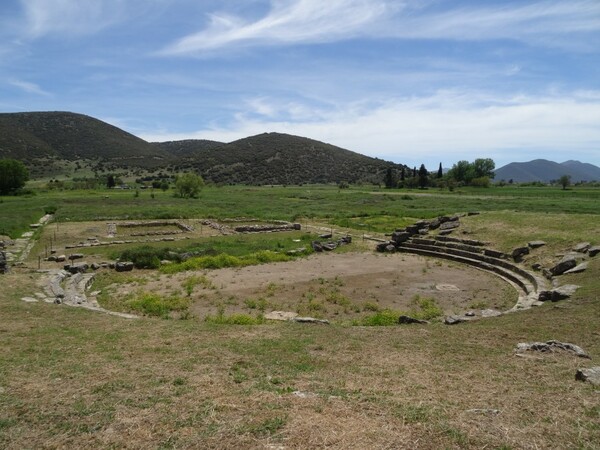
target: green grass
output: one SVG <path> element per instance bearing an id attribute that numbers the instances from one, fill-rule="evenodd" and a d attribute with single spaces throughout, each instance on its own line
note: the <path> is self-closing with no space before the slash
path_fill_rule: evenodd
<path id="1" fill-rule="evenodd" d="M 561 283 L 582 286 L 571 300 L 457 326 L 385 327 L 315 326 L 291 323 L 261 324 L 261 298 L 246 303 L 253 315 L 216 315 L 214 320 L 157 320 L 146 317 L 131 321 L 64 305 L 22 302 L 20 298 L 31 294 L 39 274 L 23 268 L 1 276 L 0 308 L 0 448 L 121 448 L 125 447 L 180 448 L 250 448 L 282 445 L 291 448 L 523 448 L 597 448 L 600 441 L 598 388 L 573 380 L 576 369 L 596 364 L 562 353 L 514 357 L 516 343 L 554 339 L 575 343 L 596 358 L 600 351 L 597 333 L 600 320 L 600 256 L 595 257 L 584 273 L 561 276 Z M 577 241 L 600 243 L 598 224 L 599 190 L 532 188 L 461 189 L 453 193 L 430 190 L 425 192 L 343 190 L 326 187 L 262 188 L 207 188 L 199 200 L 186 202 L 158 193 L 154 212 L 186 217 L 227 217 L 290 218 L 298 214 L 331 223 L 348 220 L 359 230 L 365 229 L 360 223 L 388 232 L 408 219 L 477 209 L 487 213 L 461 219 L 468 236 L 491 241 L 493 246 L 505 250 L 537 238 L 549 242 L 530 257 L 551 259 Z M 136 200 L 131 193 L 88 194 L 76 191 L 58 194 L 40 193 L 32 198 L 4 198 L 0 208 L 0 224 L 19 234 L 43 213 L 43 205 L 57 204 L 59 220 L 102 217 L 153 216 L 145 191 Z M 102 305 L 117 310 L 137 308 L 138 313 L 167 318 L 186 313 L 187 287 L 180 297 L 159 297 L 151 293 L 117 299 L 101 293 Z M 239 258 L 264 250 L 284 252 L 287 244 L 299 246 L 288 234 L 215 238 L 212 257 L 222 253 Z M 134 292 L 144 292 L 148 276 L 100 272 L 93 289 L 106 290 L 113 283 L 132 283 Z M 400 312 L 382 310 L 373 302 L 366 308 L 372 325 L 395 324 Z M 346 299 L 323 280 L 323 292 L 313 308 L 339 307 Z M 422 296 L 415 299 L 411 312 L 435 317 L 436 304 Z M 474 408 L 499 409 L 494 417 L 467 413 Z M 263 296 L 276 303 L 279 289 L 272 285 Z M 192 292 L 204 283 L 187 277 Z M 190 244 L 204 250 L 210 244 L 201 240 Z"/>
<path id="2" fill-rule="evenodd" d="M 292 260 L 293 257 L 278 253 L 273 252 L 269 250 L 262 251 L 242 256 L 234 256 L 223 253 L 215 256 L 206 256 L 191 258 L 181 263 L 174 263 L 162 266 L 159 271 L 168 274 L 173 274 L 178 272 L 205 269 L 218 269 L 232 267 L 242 267 L 252 265 L 263 264 L 275 262 L 284 262 Z"/>
<path id="3" fill-rule="evenodd" d="M 384 232 L 406 225 L 407 218 L 427 218 L 463 211 L 507 211 L 541 213 L 596 214 L 600 196 L 600 188 L 574 188 L 566 191 L 553 187 L 522 187 L 464 188 L 451 192 L 432 189 L 424 191 L 388 190 L 369 187 L 355 187 L 341 191 L 334 186 L 261 187 L 227 186 L 205 188 L 198 199 L 174 198 L 171 192 L 156 191 L 154 199 L 145 190 L 136 198 L 130 191 L 47 191 L 31 197 L 1 197 L 4 206 L 0 210 L 0 232 L 15 237 L 28 228 L 29 223 L 41 216 L 46 206 L 51 205 L 57 207 L 56 220 L 62 222 L 125 219 L 170 219 L 208 217 L 217 218 L 251 217 L 266 220 L 300 220 L 313 219 L 344 227 Z"/>
<path id="4" fill-rule="evenodd" d="M 189 299 L 172 295 L 167 297 L 155 294 L 153 293 L 143 292 L 135 295 L 131 298 L 124 301 L 126 308 L 133 312 L 139 312 L 149 316 L 164 317 L 168 317 L 173 312 L 182 312 L 187 310 L 191 304 Z"/>
<path id="5" fill-rule="evenodd" d="M 261 315 L 254 317 L 250 315 L 246 314 L 235 314 L 227 315 L 220 313 L 214 316 L 210 315 L 206 316 L 204 320 L 208 323 L 218 324 L 223 325 L 257 325 L 265 323 L 265 319 Z"/>
<path id="6" fill-rule="evenodd" d="M 374 314 L 370 314 L 353 321 L 353 325 L 372 326 L 391 326 L 398 325 L 398 320 L 401 315 L 407 315 L 416 319 L 423 320 L 430 320 L 439 318 L 443 315 L 443 311 L 433 298 L 423 298 L 417 295 L 413 298 L 414 307 L 408 311 L 394 311 L 389 309 L 377 310 Z M 374 310 L 376 305 L 364 308 L 366 310 Z"/>
<path id="7" fill-rule="evenodd" d="M 306 251 L 296 256 L 304 256 L 312 253 L 311 241 L 319 238 L 314 233 L 298 231 L 281 233 L 262 233 L 194 238 L 176 243 L 172 242 L 154 242 L 142 244 L 124 244 L 119 246 L 119 250 L 109 246 L 77 249 L 82 253 L 103 255 L 108 258 L 137 262 L 140 268 L 150 265 L 157 260 L 169 260 L 175 262 L 180 262 L 180 255 L 184 254 L 200 256 L 216 256 L 220 254 L 225 254 L 235 256 L 242 256 L 267 250 L 284 254 L 289 251 L 304 247 Z"/>

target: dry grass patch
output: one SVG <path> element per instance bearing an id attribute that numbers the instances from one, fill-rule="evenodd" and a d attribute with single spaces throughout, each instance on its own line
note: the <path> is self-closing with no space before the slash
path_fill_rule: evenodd
<path id="1" fill-rule="evenodd" d="M 0 352 L 0 445 L 6 448 L 41 447 L 140 447 L 213 448 L 284 446 L 288 448 L 326 447 L 356 448 L 594 448 L 600 439 L 597 392 L 589 385 L 574 381 L 575 369 L 590 363 L 565 354 L 540 355 L 539 359 L 514 357 L 513 350 L 516 342 L 555 339 L 577 343 L 596 358 L 600 351 L 596 325 L 600 316 L 598 293 L 582 295 L 570 302 L 455 327 L 439 325 L 384 328 L 281 324 L 244 327 L 208 324 L 196 321 L 169 321 L 145 318 L 129 321 L 60 305 L 22 303 L 17 298 L 32 282 L 28 274 L 12 274 L 7 279 L 11 287 L 0 292 L 0 315 L 14 319 L 3 321 L 0 327 L 3 343 Z M 471 414 L 470 409 L 498 409 L 500 414 Z"/>

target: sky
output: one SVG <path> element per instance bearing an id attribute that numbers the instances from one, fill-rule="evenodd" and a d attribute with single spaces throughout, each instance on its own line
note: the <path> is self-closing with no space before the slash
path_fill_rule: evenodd
<path id="1" fill-rule="evenodd" d="M 460 159 L 493 158 L 497 168 L 511 162 L 542 158 L 560 162 L 573 159 L 600 165 L 600 0 L 58 0 L 1 0 L 0 5 L 0 112 L 45 111 L 70 111 L 96 117 L 149 141 L 208 139 L 226 142 L 266 132 L 281 132 L 312 138 L 385 160 L 436 170 L 440 162 L 447 168 Z"/>

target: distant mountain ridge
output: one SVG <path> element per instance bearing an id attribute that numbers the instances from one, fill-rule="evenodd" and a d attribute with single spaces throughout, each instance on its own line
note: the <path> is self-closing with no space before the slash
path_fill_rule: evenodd
<path id="1" fill-rule="evenodd" d="M 571 160 L 559 163 L 543 159 L 537 159 L 527 162 L 514 162 L 506 165 L 500 168 L 495 171 L 495 181 L 505 180 L 503 181 L 526 182 L 540 181 L 546 183 L 557 180 L 564 175 L 571 175 L 571 182 L 592 181 L 600 181 L 600 167 L 587 163 Z"/>
<path id="2" fill-rule="evenodd" d="M 176 173 L 191 170 L 197 171 L 208 181 L 227 184 L 289 184 L 347 182 L 383 182 L 385 172 L 390 168 L 400 172 L 402 165 L 367 156 L 312 139 L 280 133 L 265 133 L 228 143 L 205 140 L 191 140 L 151 143 L 95 118 L 68 112 L 0 113 L 0 158 L 14 158 L 24 161 L 29 167 L 34 177 L 55 176 L 68 161 L 72 167 L 86 161 L 89 169 L 99 174 L 123 168 L 137 171 L 141 168 Z"/>

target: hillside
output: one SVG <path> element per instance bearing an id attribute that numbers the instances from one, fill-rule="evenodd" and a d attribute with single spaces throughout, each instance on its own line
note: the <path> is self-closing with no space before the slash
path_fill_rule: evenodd
<path id="1" fill-rule="evenodd" d="M 207 179 L 216 183 L 235 184 L 285 184 L 324 183 L 346 181 L 353 183 L 361 181 L 366 182 L 381 182 L 387 168 L 391 166 L 400 169 L 400 165 L 369 157 L 325 143 L 302 137 L 278 133 L 264 133 L 219 146 L 207 145 L 205 141 L 199 141 L 195 149 L 193 142 L 187 141 L 180 153 L 188 154 L 181 160 L 178 170 L 196 169 Z M 170 147 L 174 147 L 175 143 L 170 143 Z"/>
<path id="2" fill-rule="evenodd" d="M 216 141 L 197 139 L 189 139 L 189 140 L 158 142 L 153 142 L 152 144 L 167 152 L 175 158 L 183 160 L 201 158 L 204 151 L 226 145 L 225 143 Z"/>
<path id="3" fill-rule="evenodd" d="M 600 167 L 589 164 L 571 160 L 559 164 L 555 162 L 542 159 L 538 159 L 527 162 L 514 162 L 500 168 L 495 171 L 495 180 L 501 180 L 519 182 L 529 182 L 536 181 L 549 182 L 553 180 L 557 180 L 564 175 L 570 175 L 572 182 L 587 181 L 595 181 L 600 180 Z"/>
<path id="4" fill-rule="evenodd" d="M 388 167 L 400 169 L 400 165 L 373 158 L 307 138 L 276 133 L 267 133 L 242 139 L 228 144 L 209 140 L 189 140 L 149 143 L 116 127 L 89 116 L 66 112 L 0 113 L 0 158 L 14 158 L 24 161 L 30 169 L 33 178 L 48 177 L 69 174 L 76 175 L 73 166 L 84 172 L 143 168 L 168 171 L 176 173 L 188 170 L 198 171 L 207 181 L 225 184 L 289 184 L 347 182 L 381 182 Z"/>
<path id="5" fill-rule="evenodd" d="M 68 161 L 99 160 L 121 166 L 157 167 L 168 164 L 172 158 L 169 153 L 133 135 L 100 120 L 84 115 L 67 112 L 28 112 L 24 113 L 0 113 L 0 157 L 20 159 L 30 166 L 40 165 L 40 160 L 64 160 Z"/>

